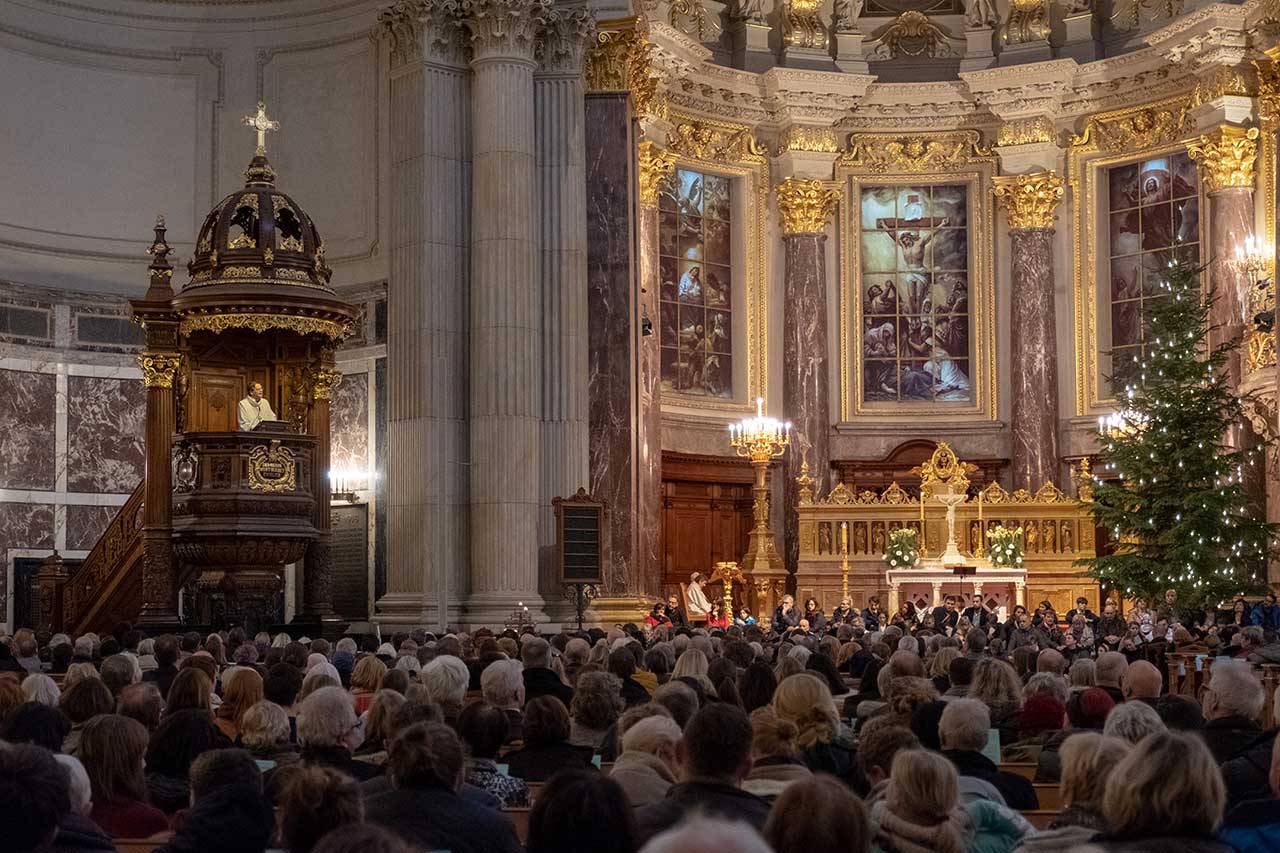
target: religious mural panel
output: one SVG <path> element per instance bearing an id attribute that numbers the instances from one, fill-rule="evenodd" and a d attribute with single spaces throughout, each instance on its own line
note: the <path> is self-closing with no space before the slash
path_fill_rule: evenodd
<path id="1" fill-rule="evenodd" d="M 1136 380 L 1146 345 L 1145 319 L 1151 300 L 1160 297 L 1160 272 L 1175 260 L 1193 264 L 1199 262 L 1200 220 L 1196 167 L 1186 153 L 1181 151 L 1107 168 L 1107 229 L 1109 244 L 1111 375 L 1113 391 L 1118 393 Z"/>
<path id="2" fill-rule="evenodd" d="M 731 179 L 686 169 L 677 169 L 659 201 L 660 306 L 661 390 L 703 397 L 728 398 L 733 394 L 732 285 L 731 254 Z"/>
<path id="3" fill-rule="evenodd" d="M 968 225 L 968 188 L 966 184 L 861 187 L 859 234 L 863 401 L 971 402 L 970 235 Z"/>

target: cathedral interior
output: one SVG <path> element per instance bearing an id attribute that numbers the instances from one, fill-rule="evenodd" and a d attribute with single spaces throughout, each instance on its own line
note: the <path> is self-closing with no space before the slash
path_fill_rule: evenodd
<path id="1" fill-rule="evenodd" d="M 1026 529 L 1027 576 L 987 582 L 994 605 L 1049 598 L 1064 613 L 1079 594 L 1099 606 L 1099 586 L 1072 565 L 1103 545 L 1081 505 L 1104 425 L 1149 352 L 1146 318 L 1169 263 L 1203 264 L 1217 336 L 1240 340 L 1229 369 L 1248 406 L 1236 441 L 1268 443 L 1279 431 L 1274 317 L 1280 70 L 1280 4 L 1273 0 L 635 0 L 3 0 L 0 5 L 0 433 L 0 631 L 38 623 L 76 633 L 126 617 L 155 625 L 302 622 L 422 626 L 568 623 L 585 594 L 588 619 L 605 625 L 635 619 L 701 571 L 768 609 L 784 592 L 862 607 L 871 595 L 937 597 L 943 579 L 898 585 L 881 557 L 894 530 L 913 525 L 935 555 L 957 535 L 977 555 L 990 519 Z M 599 572 L 575 587 L 563 573 L 563 522 L 575 497 L 598 508 Z M 1257 513 L 1280 522 L 1280 453 L 1269 445 L 1247 486 Z M 273 416 L 251 433 L 236 425 L 237 406 L 259 384 Z M 783 423 L 771 453 L 740 437 L 770 416 Z M 958 511 L 932 499 L 931 482 L 972 490 Z"/>

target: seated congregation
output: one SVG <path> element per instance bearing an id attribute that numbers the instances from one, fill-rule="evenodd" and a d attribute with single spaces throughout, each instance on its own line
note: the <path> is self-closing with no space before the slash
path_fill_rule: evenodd
<path id="1" fill-rule="evenodd" d="M 38 636 L 26 629 L 0 639 L 0 844 L 9 851 L 144 851 L 226 853 L 449 850 L 455 853 L 675 853 L 706 850 L 868 853 L 1003 853 L 1072 850 L 1228 852 L 1276 851 L 1280 834 L 1280 744 L 1258 651 L 1277 639 L 1264 602 L 1261 625 L 1218 626 L 1161 612 L 1121 629 L 1112 612 L 1071 614 L 1064 632 L 1053 613 L 1015 614 L 1007 625 L 981 614 L 960 633 L 945 607 L 924 623 L 849 610 L 780 634 L 756 624 L 718 628 L 666 624 L 539 636 L 533 630 L 435 635 L 419 629 L 390 638 L 350 637 L 336 641 L 231 632 L 148 638 L 124 625 L 111 636 Z M 1164 656 L 1210 644 L 1216 656 L 1197 699 L 1170 688 Z M 1096 643 L 1066 643 L 1078 615 Z"/>

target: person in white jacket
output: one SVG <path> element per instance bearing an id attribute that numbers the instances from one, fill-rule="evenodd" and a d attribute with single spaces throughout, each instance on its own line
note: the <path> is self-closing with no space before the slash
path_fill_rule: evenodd
<path id="1" fill-rule="evenodd" d="M 711 605 L 702 588 L 705 578 L 700 572 L 694 572 L 691 576 L 689 585 L 686 590 L 686 595 L 688 607 L 688 617 L 690 622 L 705 622 L 710 611 Z"/>

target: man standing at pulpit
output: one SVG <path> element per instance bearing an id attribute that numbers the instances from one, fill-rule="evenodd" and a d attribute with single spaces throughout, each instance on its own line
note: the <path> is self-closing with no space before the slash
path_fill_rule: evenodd
<path id="1" fill-rule="evenodd" d="M 243 431 L 250 431 L 256 428 L 263 421 L 276 421 L 276 416 L 267 400 L 263 397 L 263 387 L 261 383 L 254 382 L 250 384 L 247 396 L 239 401 L 237 412 L 238 430 Z"/>

